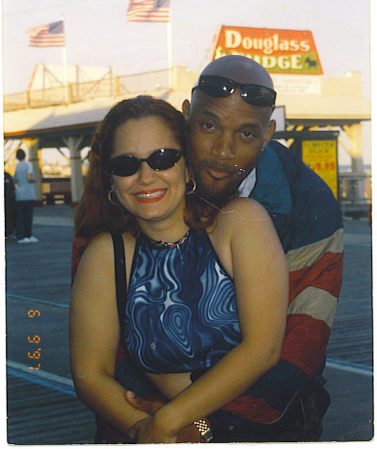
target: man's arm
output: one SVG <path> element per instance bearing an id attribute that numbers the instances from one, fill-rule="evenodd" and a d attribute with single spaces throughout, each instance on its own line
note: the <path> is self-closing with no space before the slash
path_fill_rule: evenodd
<path id="1" fill-rule="evenodd" d="M 276 141 L 271 141 L 262 154 L 257 166 L 257 183 L 251 195 L 269 211 L 287 256 L 290 274 L 289 285 L 289 304 L 286 329 L 279 363 L 257 381 L 251 391 L 253 397 L 251 407 L 255 411 L 248 418 L 262 423 L 278 418 L 295 392 L 312 377 L 321 371 L 325 358 L 325 354 L 341 286 L 343 262 L 343 224 L 338 204 L 327 185 L 291 151 Z"/>
<path id="2" fill-rule="evenodd" d="M 339 228 L 328 238 L 288 252 L 287 256 L 290 268 L 290 289 L 287 328 L 285 341 L 281 357 L 297 366 L 310 376 L 315 375 L 321 369 L 327 344 L 334 318 L 341 287 L 343 264 L 343 228 Z M 301 340 L 297 341 L 297 333 L 301 334 Z"/>
<path id="3" fill-rule="evenodd" d="M 241 398 L 229 404 L 226 409 L 240 413 L 246 418 L 256 422 L 269 422 L 278 418 L 297 390 L 307 383 L 309 379 L 320 373 L 324 363 L 326 349 L 334 317 L 341 286 L 343 262 L 343 229 L 339 228 L 333 235 L 326 239 L 289 252 L 287 254 L 290 270 L 290 289 L 287 322 L 280 360 L 277 364 L 260 378 L 250 391 L 252 396 Z"/>

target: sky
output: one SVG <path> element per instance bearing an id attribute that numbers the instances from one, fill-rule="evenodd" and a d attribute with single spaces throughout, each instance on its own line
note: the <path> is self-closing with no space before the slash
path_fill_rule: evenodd
<path id="1" fill-rule="evenodd" d="M 27 28 L 57 21 L 65 17 L 67 63 L 90 66 L 111 66 L 121 75 L 144 72 L 166 68 L 168 64 L 166 23 L 128 23 L 125 16 L 129 0 L 39 0 L 33 3 L 29 0 L 3 0 L 3 90 L 5 94 L 27 90 L 34 66 L 39 63 L 52 64 L 62 64 L 62 50 L 58 48 L 33 48 L 28 46 Z M 369 97 L 370 93 L 370 21 L 369 0 L 231 0 L 170 0 L 172 11 L 172 65 L 186 66 L 189 70 L 199 70 L 205 65 L 209 48 L 214 34 L 219 25 L 241 26 L 306 30 L 312 31 L 325 76 L 345 76 L 348 71 L 360 71 L 362 75 L 363 96 Z"/>

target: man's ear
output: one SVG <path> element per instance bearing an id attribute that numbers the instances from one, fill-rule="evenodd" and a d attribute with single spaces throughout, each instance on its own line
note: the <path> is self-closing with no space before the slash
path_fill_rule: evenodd
<path id="1" fill-rule="evenodd" d="M 268 124 L 268 125 L 264 141 L 264 143 L 263 147 L 266 146 L 274 133 L 276 129 L 276 121 L 274 120 L 270 120 Z"/>
<path id="2" fill-rule="evenodd" d="M 182 104 L 182 110 L 185 120 L 187 120 L 189 116 L 190 106 L 190 102 L 186 98 Z"/>

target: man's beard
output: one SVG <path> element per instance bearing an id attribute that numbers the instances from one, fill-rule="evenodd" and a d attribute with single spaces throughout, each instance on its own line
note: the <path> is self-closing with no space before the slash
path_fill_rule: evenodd
<path id="1" fill-rule="evenodd" d="M 242 181 L 238 176 L 238 179 L 234 179 L 234 181 L 218 189 L 213 189 L 207 185 L 201 182 L 201 181 L 198 177 L 196 181 L 197 182 L 196 195 L 217 207 L 222 207 L 229 201 L 234 198 L 238 196 L 238 190 L 239 186 Z"/>
<path id="2" fill-rule="evenodd" d="M 212 160 L 204 159 L 199 162 L 190 160 L 190 164 L 192 168 L 197 185 L 195 195 L 219 208 L 224 206 L 228 201 L 238 196 L 238 190 L 241 183 L 248 175 L 252 168 L 251 166 L 241 167 L 239 165 L 217 160 Z M 212 179 L 205 173 L 211 168 L 227 174 L 227 182 L 223 182 L 220 180 Z"/>

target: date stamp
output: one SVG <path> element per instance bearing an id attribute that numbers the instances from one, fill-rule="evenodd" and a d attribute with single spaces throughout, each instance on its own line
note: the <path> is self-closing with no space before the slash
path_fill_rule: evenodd
<path id="1" fill-rule="evenodd" d="M 41 340 L 40 335 L 28 335 L 27 338 L 28 345 L 32 345 L 27 348 L 31 351 L 27 351 L 28 363 L 30 365 L 29 368 L 31 370 L 39 370 L 41 366 L 40 360 L 42 351 Z M 38 320 L 41 315 L 40 311 L 36 309 L 29 309 L 27 313 L 28 318 L 34 320 Z"/>

